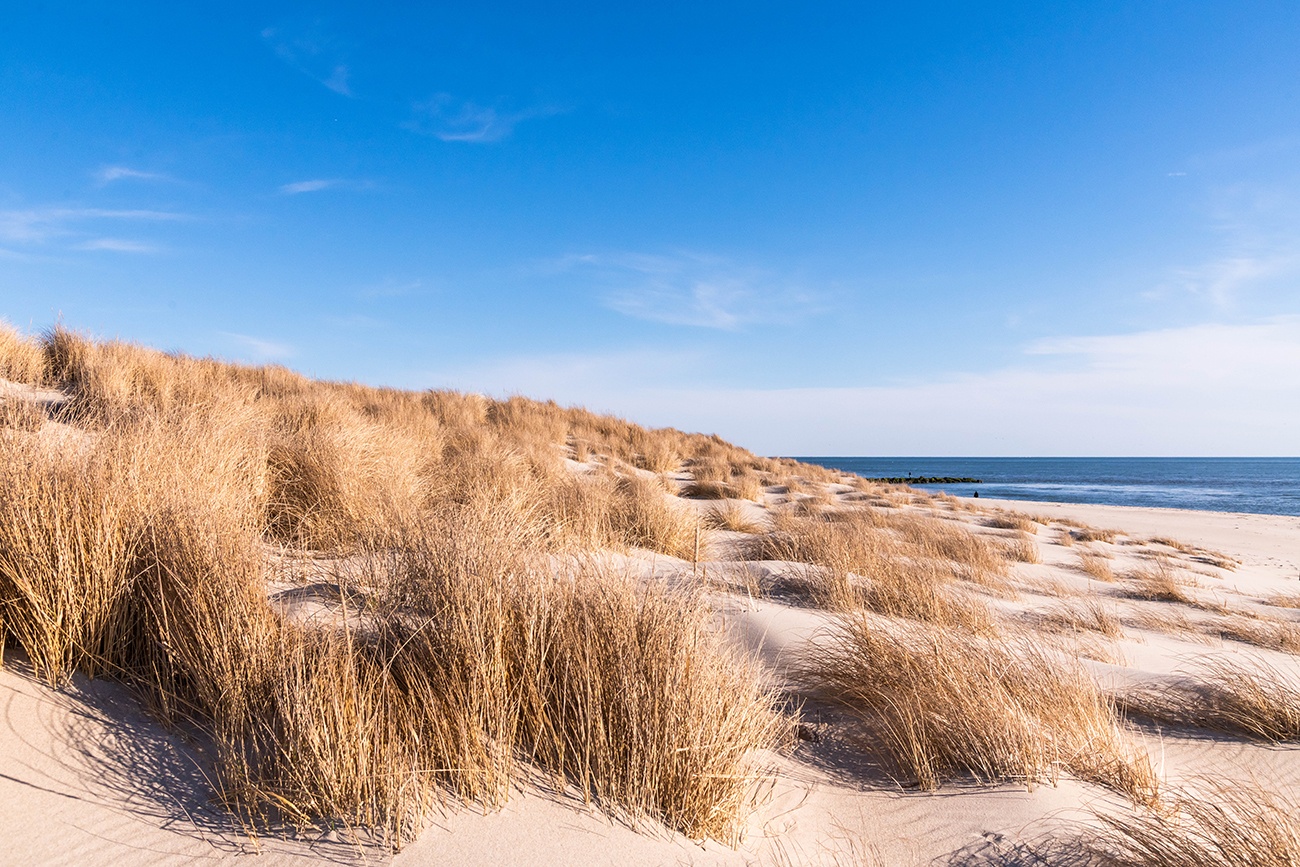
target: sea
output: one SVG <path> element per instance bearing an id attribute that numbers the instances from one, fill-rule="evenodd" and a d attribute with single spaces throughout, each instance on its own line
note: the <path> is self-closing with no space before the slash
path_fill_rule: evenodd
<path id="1" fill-rule="evenodd" d="M 977 491 L 981 496 L 1016 500 L 1136 506 L 1300 516 L 1300 458 L 1128 458 L 892 457 L 845 457 L 803 456 L 799 460 L 869 477 L 955 477 L 980 479 L 977 484 L 916 485 L 921 488 L 969 498 Z"/>

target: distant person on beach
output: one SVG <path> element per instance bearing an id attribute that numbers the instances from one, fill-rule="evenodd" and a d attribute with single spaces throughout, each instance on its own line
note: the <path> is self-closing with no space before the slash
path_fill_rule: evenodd
<path id="1" fill-rule="evenodd" d="M 973 498 L 979 498 L 979 494 L 977 490 L 973 492 Z"/>

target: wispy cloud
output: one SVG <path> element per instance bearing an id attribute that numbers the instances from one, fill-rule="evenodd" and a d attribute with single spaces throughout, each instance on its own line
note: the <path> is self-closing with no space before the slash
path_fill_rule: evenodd
<path id="1" fill-rule="evenodd" d="M 1250 306 L 1272 291 L 1291 294 L 1300 278 L 1300 191 L 1293 169 L 1295 157 L 1300 150 L 1300 137 L 1257 142 L 1229 150 L 1195 156 L 1187 162 L 1195 169 L 1196 180 L 1204 184 L 1197 210 L 1210 240 L 1196 245 L 1205 252 L 1203 259 L 1181 263 L 1169 269 L 1166 279 L 1143 295 L 1154 300 L 1199 298 L 1217 313 Z M 1171 176 L 1184 177 L 1187 172 L 1170 172 Z"/>
<path id="2" fill-rule="evenodd" d="M 536 106 L 520 110 L 510 110 L 498 105 L 481 105 L 473 101 L 460 100 L 447 93 L 439 93 L 425 101 L 415 103 L 412 108 L 412 117 L 402 124 L 403 128 L 448 142 L 487 143 L 497 142 L 510 136 L 517 125 L 527 120 L 551 116 L 561 113 L 561 109 L 548 106 Z"/>
<path id="3" fill-rule="evenodd" d="M 153 244 L 134 240 L 115 238 L 95 238 L 76 245 L 76 249 L 86 251 L 102 251 L 122 253 L 149 254 L 160 252 L 161 248 Z"/>
<path id="4" fill-rule="evenodd" d="M 106 166 L 95 172 L 95 178 L 99 186 L 104 186 L 117 181 L 126 180 L 152 182 L 169 182 L 175 179 L 166 174 L 134 169 L 123 166 Z"/>
<path id="5" fill-rule="evenodd" d="M 358 293 L 361 297 L 371 299 L 404 297 L 420 293 L 423 288 L 422 280 L 393 280 L 389 279 L 363 288 Z"/>
<path id="6" fill-rule="evenodd" d="M 958 371 L 917 380 L 850 387 L 712 388 L 699 384 L 699 371 L 710 357 L 667 350 L 508 358 L 445 374 L 430 381 L 497 394 L 522 393 L 624 415 L 640 422 L 717 433 L 764 454 L 1103 455 L 1296 455 L 1295 431 L 1300 429 L 1300 316 L 1284 316 L 1237 324 L 1208 323 L 1182 328 L 1043 340 L 1027 345 L 1020 362 L 990 371 Z"/>
<path id="7" fill-rule="evenodd" d="M 1300 250 L 1278 250 L 1254 255 L 1240 251 L 1209 260 L 1195 267 L 1175 269 L 1172 278 L 1150 295 L 1165 298 L 1171 288 L 1194 295 L 1205 297 L 1218 308 L 1231 308 L 1241 295 L 1252 288 L 1276 279 L 1300 274 Z"/>
<path id="8" fill-rule="evenodd" d="M 256 361 L 273 361 L 291 358 L 297 354 L 297 350 L 292 345 L 244 334 L 221 331 L 217 334 L 242 348 L 244 356 Z"/>
<path id="9" fill-rule="evenodd" d="M 141 209 L 64 208 L 38 208 L 36 209 L 0 211 L 0 238 L 13 243 L 34 244 L 44 243 L 58 237 L 83 236 L 87 233 L 81 226 L 107 222 L 174 222 L 190 219 L 189 215 L 175 212 Z"/>
<path id="10" fill-rule="evenodd" d="M 750 325 L 801 318 L 820 309 L 820 295 L 793 281 L 779 278 L 760 268 L 738 264 L 725 258 L 689 253 L 658 255 L 624 253 L 620 254 L 590 254 L 565 257 L 557 262 L 555 268 L 584 274 L 595 284 L 604 306 L 630 317 L 673 325 L 736 331 Z"/>
<path id="11" fill-rule="evenodd" d="M 292 195 L 321 191 L 337 186 L 339 182 L 334 179 L 313 179 L 285 184 L 280 187 L 280 192 Z"/>
<path id="12" fill-rule="evenodd" d="M 304 28 L 282 27 L 269 27 L 262 30 L 261 35 L 266 44 L 270 46 L 278 58 L 294 69 L 306 75 L 337 94 L 350 97 L 354 95 L 350 81 L 351 71 L 347 63 L 343 62 L 343 51 L 339 41 L 327 32 L 321 22 L 315 22 Z"/>
<path id="13" fill-rule="evenodd" d="M 1169 388 L 1194 388 L 1237 379 L 1247 370 L 1260 376 L 1261 382 L 1251 388 L 1268 388 L 1274 385 L 1300 389 L 1300 315 L 1286 315 L 1246 324 L 1210 323 L 1124 334 L 1043 339 L 1026 346 L 1027 356 L 1068 356 L 1082 362 L 1085 370 L 1115 376 L 1113 383 L 1117 387 L 1130 378 L 1141 379 L 1145 385 Z"/>
<path id="14" fill-rule="evenodd" d="M 355 191 L 372 190 L 375 186 L 372 182 L 345 178 L 325 178 L 321 179 L 311 179 L 284 184 L 278 190 L 284 195 L 296 195 L 331 190 L 348 190 Z"/>

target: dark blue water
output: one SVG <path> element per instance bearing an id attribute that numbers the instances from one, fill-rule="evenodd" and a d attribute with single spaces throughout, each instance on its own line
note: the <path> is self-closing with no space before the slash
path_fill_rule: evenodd
<path id="1" fill-rule="evenodd" d="M 975 490 L 982 496 L 1009 499 L 1156 507 L 1300 516 L 1300 458 L 1055 458 L 801 457 L 797 459 L 869 477 L 924 476 L 981 478 L 981 484 L 926 485 L 919 488 L 970 497 Z"/>

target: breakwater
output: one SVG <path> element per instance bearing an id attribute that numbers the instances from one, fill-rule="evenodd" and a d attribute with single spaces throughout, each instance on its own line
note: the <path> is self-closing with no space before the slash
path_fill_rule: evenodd
<path id="1" fill-rule="evenodd" d="M 960 477 L 910 476 L 904 477 L 867 477 L 866 481 L 894 484 L 978 484 L 982 483 L 980 479 L 967 477 Z"/>

